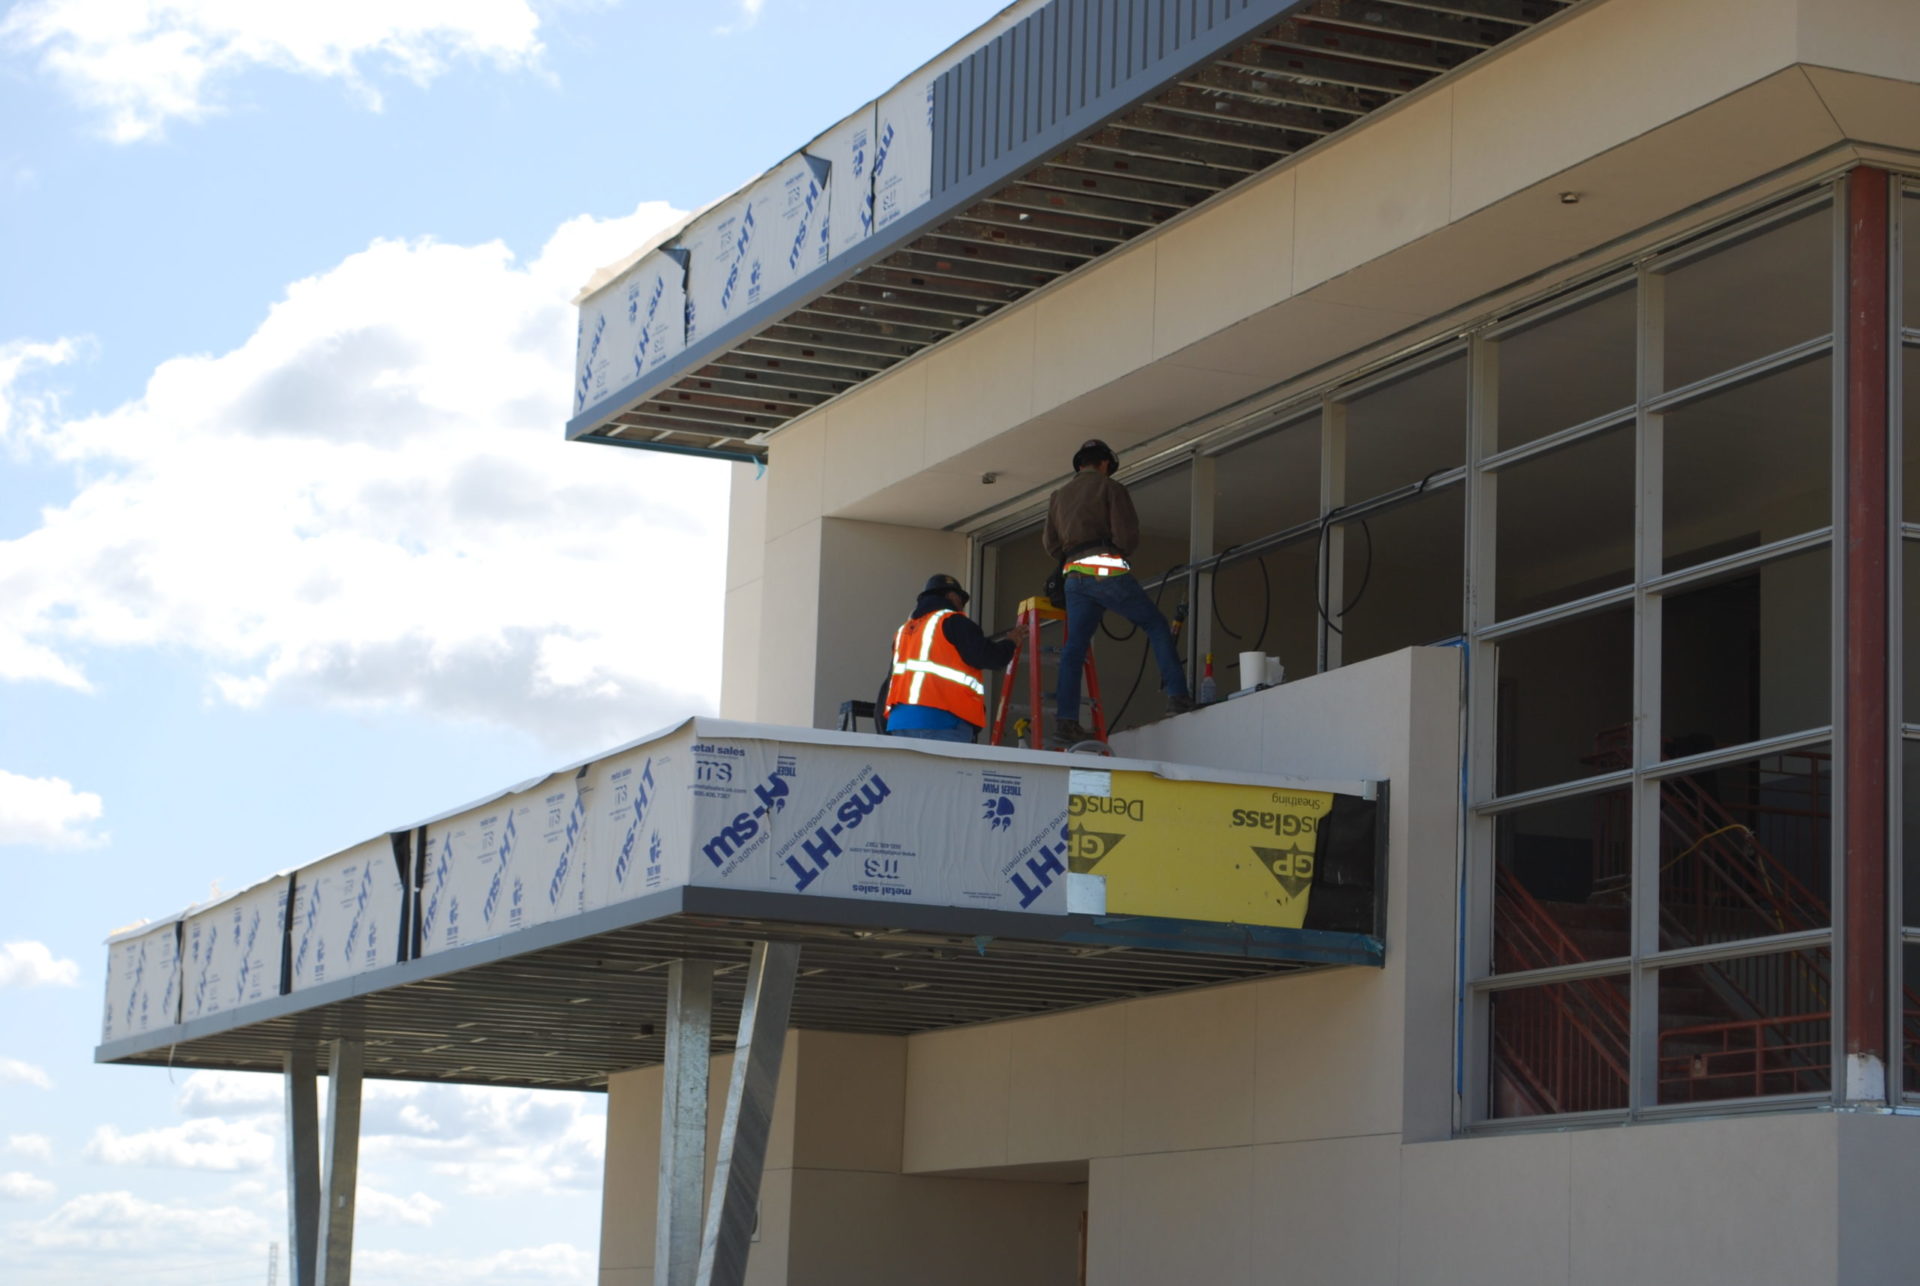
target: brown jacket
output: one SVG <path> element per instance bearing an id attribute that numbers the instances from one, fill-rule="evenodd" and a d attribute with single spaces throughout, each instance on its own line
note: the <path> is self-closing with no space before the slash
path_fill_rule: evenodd
<path id="1" fill-rule="evenodd" d="M 1138 518 L 1126 487 L 1102 474 L 1097 468 L 1083 469 L 1053 494 L 1042 536 L 1043 546 L 1049 557 L 1061 562 L 1069 555 L 1080 557 L 1097 552 L 1109 552 L 1129 557 L 1139 541 Z"/>

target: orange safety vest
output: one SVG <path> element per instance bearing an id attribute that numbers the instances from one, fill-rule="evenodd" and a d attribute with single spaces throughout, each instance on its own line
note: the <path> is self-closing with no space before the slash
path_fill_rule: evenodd
<path id="1" fill-rule="evenodd" d="M 946 639 L 942 626 L 945 618 L 954 614 L 951 610 L 939 610 L 905 623 L 896 633 L 892 672 L 886 703 L 889 710 L 900 704 L 926 706 L 948 711 L 977 728 L 986 724 L 985 687 L 979 671 L 967 665 L 951 642 Z"/>

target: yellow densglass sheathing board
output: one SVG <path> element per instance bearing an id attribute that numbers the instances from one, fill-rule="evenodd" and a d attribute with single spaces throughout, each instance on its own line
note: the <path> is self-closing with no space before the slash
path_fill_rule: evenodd
<path id="1" fill-rule="evenodd" d="M 1332 793 L 1274 787 L 1167 780 L 1146 772 L 1074 771 L 1069 790 L 1070 870 L 1105 876 L 1107 913 L 1302 928 L 1312 885 L 1319 827 L 1332 805 Z"/>

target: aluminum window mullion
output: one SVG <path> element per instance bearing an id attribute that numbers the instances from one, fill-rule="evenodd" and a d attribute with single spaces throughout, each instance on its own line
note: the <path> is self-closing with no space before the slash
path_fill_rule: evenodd
<path id="1" fill-rule="evenodd" d="M 1852 521 L 1848 503 L 1850 424 L 1846 394 L 1850 376 L 1849 321 L 1851 194 L 1844 179 L 1831 186 L 1834 213 L 1830 250 L 1830 315 L 1833 356 L 1830 373 L 1829 423 L 1830 471 L 1829 519 L 1833 534 L 1829 552 L 1830 625 L 1829 646 L 1829 712 L 1832 727 L 1829 838 L 1830 851 L 1828 899 L 1831 940 L 1829 951 L 1829 1099 L 1837 1106 L 1848 1101 L 1847 1043 L 1848 971 L 1847 891 L 1849 879 L 1846 837 L 1848 749 L 1845 733 L 1848 716 L 1846 696 L 1848 581 L 1846 553 Z"/>
<path id="2" fill-rule="evenodd" d="M 1828 544 L 1834 537 L 1834 528 L 1829 525 L 1788 537 L 1748 550 L 1744 550 L 1657 577 L 1645 583 L 1644 588 L 1647 593 L 1662 597 L 1673 596 L 1697 586 L 1710 583 L 1730 573 L 1762 566 Z"/>
<path id="3" fill-rule="evenodd" d="M 1633 784 L 1634 772 L 1629 768 L 1512 794 L 1479 796 L 1477 791 L 1469 806 L 1478 813 L 1492 817 L 1559 800 L 1606 793 Z"/>
<path id="4" fill-rule="evenodd" d="M 1344 503 L 1346 482 L 1346 418 L 1344 405 L 1329 396 L 1322 401 L 1320 510 L 1323 525 L 1319 548 L 1318 578 L 1320 601 L 1316 624 L 1319 641 L 1318 672 L 1325 673 L 1341 665 L 1341 634 L 1335 626 L 1344 627 L 1344 622 L 1335 620 L 1344 601 L 1344 567 L 1345 527 L 1328 522 L 1329 516 Z"/>
<path id="5" fill-rule="evenodd" d="M 1497 648 L 1480 636 L 1480 628 L 1492 618 L 1495 607 L 1497 478 L 1474 465 L 1488 454 L 1497 440 L 1498 400 L 1498 349 L 1494 342 L 1478 336 L 1469 345 L 1465 518 L 1465 662 L 1467 800 L 1477 797 L 1494 778 L 1496 746 Z M 1491 1115 L 1490 1006 L 1487 993 L 1468 983 L 1491 974 L 1495 861 L 1493 819 L 1463 802 L 1457 848 L 1460 857 L 1461 907 L 1456 931 L 1463 936 L 1457 958 L 1456 986 L 1465 990 L 1456 1010 L 1456 1049 L 1462 1075 L 1457 1078 L 1457 1125 L 1475 1123 Z"/>
<path id="6" fill-rule="evenodd" d="M 1734 387 L 1754 382 L 1768 375 L 1800 365 L 1837 350 L 1840 346 L 1833 333 L 1829 332 L 1698 380 L 1690 384 L 1648 398 L 1653 409 L 1662 412 L 1671 411 Z"/>
<path id="7" fill-rule="evenodd" d="M 1658 1101 L 1658 976 L 1643 961 L 1659 943 L 1659 787 L 1643 779 L 1638 769 L 1660 758 L 1661 738 L 1660 681 L 1661 603 L 1643 588 L 1659 574 L 1663 555 L 1663 419 L 1650 406 L 1664 381 L 1664 277 L 1642 264 L 1637 295 L 1636 483 L 1634 632 L 1633 687 L 1634 728 L 1631 741 L 1630 822 L 1633 836 L 1630 889 L 1630 1074 L 1628 1113 L 1635 1118 Z"/>
<path id="8" fill-rule="evenodd" d="M 1604 590 L 1586 597 L 1485 626 L 1478 633 L 1483 641 L 1494 642 L 1541 627 L 1600 611 L 1632 601 L 1636 591 L 1631 584 L 1612 589 Z"/>
<path id="9" fill-rule="evenodd" d="M 1501 470 L 1578 442 L 1633 423 L 1636 407 L 1627 405 L 1496 454 L 1491 454 L 1480 462 L 1478 468 L 1488 471 Z"/>
<path id="10" fill-rule="evenodd" d="M 1662 782 L 1700 772 L 1809 748 L 1833 739 L 1834 731 L 1831 725 L 1824 725 L 1679 758 L 1659 762 L 1642 768 L 1639 775 L 1650 781 Z"/>

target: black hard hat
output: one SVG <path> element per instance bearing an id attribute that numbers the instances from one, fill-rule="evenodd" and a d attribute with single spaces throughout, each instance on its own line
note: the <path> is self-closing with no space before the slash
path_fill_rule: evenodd
<path id="1" fill-rule="evenodd" d="M 970 601 L 970 596 L 957 579 L 947 574 L 937 574 L 930 577 L 921 591 L 922 595 L 935 594 L 958 593 L 963 601 Z"/>
<path id="2" fill-rule="evenodd" d="M 1080 446 L 1072 460 L 1072 467 L 1076 472 L 1086 466 L 1104 461 L 1114 468 L 1118 465 L 1117 458 L 1111 448 L 1101 439 L 1089 439 Z"/>

